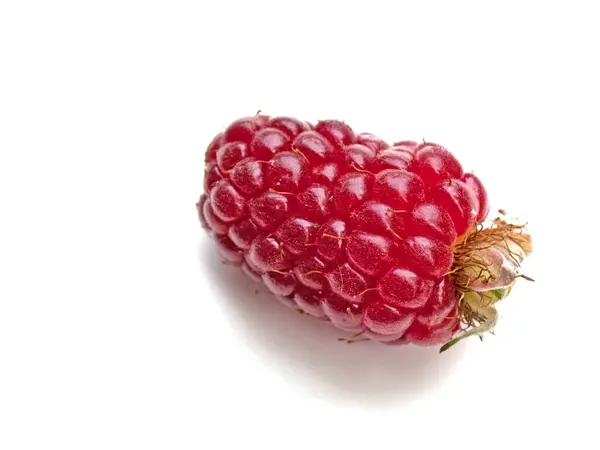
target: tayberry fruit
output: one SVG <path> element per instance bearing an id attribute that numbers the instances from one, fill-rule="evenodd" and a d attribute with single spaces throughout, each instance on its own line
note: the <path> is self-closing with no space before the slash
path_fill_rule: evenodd
<path id="1" fill-rule="evenodd" d="M 451 345 L 463 337 L 490 330 L 496 319 L 495 303 L 506 296 L 519 274 L 518 265 L 531 250 L 530 240 L 521 227 L 498 218 L 483 225 L 489 211 L 488 197 L 480 178 L 465 171 L 450 150 L 429 142 L 401 141 L 391 145 L 371 133 L 357 133 L 342 121 L 324 120 L 314 125 L 294 118 L 259 115 L 236 120 L 212 140 L 205 153 L 204 192 L 196 205 L 201 223 L 215 239 L 221 258 L 239 267 L 254 280 L 262 281 L 285 305 L 386 344 Z"/>

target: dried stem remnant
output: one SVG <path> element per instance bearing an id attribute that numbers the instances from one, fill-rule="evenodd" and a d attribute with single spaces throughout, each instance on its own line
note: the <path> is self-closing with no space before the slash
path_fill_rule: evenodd
<path id="1" fill-rule="evenodd" d="M 453 280 L 461 325 L 461 330 L 455 338 L 443 346 L 442 352 L 463 338 L 473 335 L 479 335 L 493 329 L 498 317 L 494 304 L 509 294 L 516 279 L 520 277 L 533 281 L 532 279 L 520 273 L 522 261 L 532 252 L 531 237 L 525 230 L 525 225 L 510 223 L 500 216 L 486 225 L 480 224 L 469 231 L 454 247 L 454 263 L 448 274 Z"/>

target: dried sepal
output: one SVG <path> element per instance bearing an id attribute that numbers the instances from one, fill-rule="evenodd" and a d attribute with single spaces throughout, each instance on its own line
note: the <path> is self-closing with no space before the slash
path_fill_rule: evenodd
<path id="1" fill-rule="evenodd" d="M 510 292 L 517 278 L 533 279 L 521 274 L 521 263 L 532 251 L 531 237 L 525 230 L 525 225 L 512 222 L 503 217 L 499 217 L 486 223 L 480 224 L 470 230 L 454 247 L 454 261 L 452 269 L 449 274 L 453 279 L 461 326 L 461 331 L 439 350 L 444 351 L 466 337 L 491 332 L 499 317 L 494 304 L 505 298 Z"/>

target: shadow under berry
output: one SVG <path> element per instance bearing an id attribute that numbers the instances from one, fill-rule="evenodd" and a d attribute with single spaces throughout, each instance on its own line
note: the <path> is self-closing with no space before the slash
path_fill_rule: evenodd
<path id="1" fill-rule="evenodd" d="M 299 313 L 283 305 L 261 285 L 252 281 L 243 274 L 239 268 L 225 265 L 220 261 L 209 240 L 205 238 L 199 246 L 198 257 L 200 264 L 210 279 L 215 280 L 226 315 L 234 324 L 234 329 L 240 333 L 240 345 L 246 345 L 260 356 L 260 361 L 268 361 L 272 369 L 282 372 L 282 377 L 310 394 L 335 401 L 340 400 L 370 406 L 383 406 L 409 402 L 432 389 L 451 373 L 463 355 L 463 346 L 459 346 L 451 351 L 440 355 L 437 347 L 399 346 L 388 346 L 371 341 L 348 344 L 339 342 L 338 338 L 351 336 L 329 324 Z"/>

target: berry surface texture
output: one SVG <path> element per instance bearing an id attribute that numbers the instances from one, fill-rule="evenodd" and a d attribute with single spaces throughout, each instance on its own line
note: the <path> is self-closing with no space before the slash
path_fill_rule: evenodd
<path id="1" fill-rule="evenodd" d="M 497 320 L 495 303 L 506 297 L 517 278 L 523 277 L 519 266 L 531 249 L 531 242 L 522 225 L 511 222 L 502 215 L 490 220 L 488 196 L 480 178 L 467 172 L 447 148 L 430 142 L 401 141 L 391 144 L 370 133 L 357 133 L 341 120 L 321 120 L 315 124 L 289 117 L 271 117 L 259 114 L 234 121 L 207 146 L 205 157 L 204 191 L 196 204 L 200 222 L 214 240 L 223 261 L 240 267 L 248 276 L 263 283 L 283 304 L 354 334 L 347 342 L 368 338 L 389 345 L 414 344 L 424 346 L 440 346 L 443 351 L 465 337 L 491 331 Z"/>

